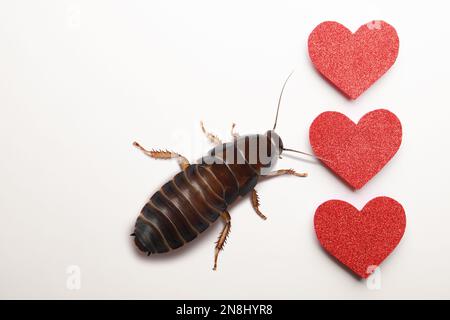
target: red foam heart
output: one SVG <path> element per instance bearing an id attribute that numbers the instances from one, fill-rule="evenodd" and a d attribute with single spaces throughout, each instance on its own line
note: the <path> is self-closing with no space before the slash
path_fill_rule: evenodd
<path id="1" fill-rule="evenodd" d="M 317 208 L 314 219 L 315 232 L 322 247 L 341 262 L 362 278 L 367 278 L 395 248 L 402 238 L 406 225 L 406 218 L 403 207 L 396 201 L 387 197 L 377 197 L 368 202 L 361 211 L 346 202 L 338 200 L 331 200 L 322 204 Z"/>
<path id="2" fill-rule="evenodd" d="M 356 99 L 386 72 L 394 63 L 397 57 L 399 48 L 399 39 L 396 30 L 390 25 L 383 21 L 374 21 L 361 26 L 354 34 L 344 26 L 336 22 L 328 21 L 320 24 L 313 30 L 309 37 L 308 44 L 309 54 L 312 62 L 320 73 L 351 99 Z"/>
<path id="3" fill-rule="evenodd" d="M 325 112 L 319 115 L 311 124 L 309 133 L 310 143 L 314 152 L 322 161 L 327 166 L 355 189 L 360 189 L 374 176 L 380 171 L 399 149 L 402 139 L 402 127 L 398 118 L 388 110 L 380 109 L 368 113 L 356 124 L 344 115 L 338 112 Z"/>

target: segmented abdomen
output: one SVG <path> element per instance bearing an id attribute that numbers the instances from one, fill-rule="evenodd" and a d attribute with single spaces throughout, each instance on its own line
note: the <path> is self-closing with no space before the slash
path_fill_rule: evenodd
<path id="1" fill-rule="evenodd" d="M 229 170 L 226 165 L 210 165 L 194 164 L 177 174 L 158 191 L 154 194 L 142 209 L 135 226 L 135 242 L 139 249 L 150 254 L 167 252 L 180 247 L 191 241 L 218 219 L 220 215 L 227 207 L 226 196 L 238 193 L 238 185 L 231 179 L 226 188 L 221 180 L 226 176 Z"/>
<path id="2" fill-rule="evenodd" d="M 180 247 L 196 238 L 198 234 L 205 230 L 226 210 L 228 205 L 235 201 L 238 196 L 242 196 L 252 190 L 258 181 L 259 173 L 248 161 L 249 154 L 242 152 L 238 146 L 240 142 L 246 141 L 244 137 L 233 142 L 226 143 L 210 151 L 207 156 L 203 157 L 199 164 L 190 165 L 184 170 L 177 174 L 158 191 L 154 194 L 142 210 L 136 222 L 135 229 L 135 242 L 139 249 L 150 254 L 167 252 Z"/>

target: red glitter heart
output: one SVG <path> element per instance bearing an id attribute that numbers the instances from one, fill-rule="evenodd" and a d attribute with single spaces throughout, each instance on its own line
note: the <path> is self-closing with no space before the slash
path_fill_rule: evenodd
<path id="1" fill-rule="evenodd" d="M 338 112 L 325 112 L 319 115 L 311 124 L 309 133 L 310 143 L 314 152 L 322 161 L 326 165 L 352 187 L 356 189 L 362 188 L 371 178 L 377 174 L 394 155 L 399 148 L 402 140 L 402 127 L 398 118 L 388 110 L 380 109 L 368 113 L 356 124 L 344 115 Z"/>
<path id="2" fill-rule="evenodd" d="M 361 211 L 346 202 L 338 200 L 331 200 L 322 204 L 317 208 L 314 219 L 314 223 L 316 234 L 320 243 L 324 249 L 362 278 L 367 278 L 395 248 L 400 241 L 404 233 L 406 225 L 406 218 L 403 207 L 396 201 L 387 197 L 377 197 L 368 202 Z"/>
<path id="3" fill-rule="evenodd" d="M 320 24 L 313 30 L 309 37 L 308 44 L 309 54 L 312 62 L 320 73 L 351 99 L 356 99 L 386 72 L 394 63 L 397 57 L 399 48 L 399 39 L 395 29 L 385 21 L 374 21 L 361 26 L 354 34 L 344 26 L 336 22 L 327 21 Z"/>

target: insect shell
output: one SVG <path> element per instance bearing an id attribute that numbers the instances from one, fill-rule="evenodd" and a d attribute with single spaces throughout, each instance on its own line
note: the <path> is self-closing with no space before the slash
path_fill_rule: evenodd
<path id="1" fill-rule="evenodd" d="M 255 211 L 261 218 L 266 219 L 259 209 L 259 199 L 255 187 L 262 177 L 272 177 L 284 175 L 307 176 L 290 169 L 271 171 L 283 151 L 303 152 L 284 148 L 281 138 L 275 131 L 281 97 L 288 78 L 287 78 L 280 95 L 274 129 L 262 134 L 239 136 L 232 130 L 233 142 L 223 143 L 213 134 L 206 132 L 202 123 L 202 128 L 207 137 L 217 145 L 195 164 L 190 164 L 186 158 L 177 153 L 166 151 L 148 151 L 135 142 L 134 145 L 140 149 L 149 156 L 156 159 L 176 159 L 180 162 L 181 171 L 154 193 L 142 209 L 136 221 L 134 233 L 134 241 L 138 249 L 150 255 L 165 253 L 180 248 L 194 239 L 220 218 L 225 223 L 216 244 L 213 270 L 217 268 L 218 253 L 222 250 L 231 228 L 231 217 L 227 210 L 228 206 L 239 198 L 251 193 L 251 203 Z"/>

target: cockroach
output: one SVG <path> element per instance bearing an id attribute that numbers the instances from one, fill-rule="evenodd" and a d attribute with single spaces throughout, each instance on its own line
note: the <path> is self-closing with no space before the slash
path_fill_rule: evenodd
<path id="1" fill-rule="evenodd" d="M 292 169 L 283 169 L 272 171 L 277 159 L 281 157 L 283 151 L 295 152 L 312 156 L 307 153 L 284 147 L 281 139 L 275 131 L 277 123 L 281 100 L 286 84 L 292 74 L 290 74 L 284 82 L 278 101 L 277 111 L 273 128 L 264 134 L 256 134 L 241 136 L 235 132 L 235 124 L 231 128 L 232 141 L 224 143 L 215 135 L 206 131 L 201 121 L 201 128 L 209 141 L 217 145 L 195 164 L 190 164 L 185 157 L 175 152 L 164 150 L 146 150 L 137 142 L 132 143 L 147 155 L 155 159 L 177 159 L 182 170 L 164 184 L 149 200 L 142 209 L 136 221 L 134 233 L 134 241 L 138 249 L 150 255 L 164 253 L 180 248 L 197 237 L 220 217 L 224 222 L 224 226 L 215 245 L 214 264 L 213 270 L 217 270 L 217 262 L 219 253 L 223 248 L 231 229 L 231 217 L 227 210 L 228 206 L 240 198 L 250 193 L 251 204 L 258 215 L 265 220 L 266 216 L 259 210 L 259 197 L 255 187 L 262 177 L 275 177 L 285 175 L 290 175 L 300 177 L 306 177 L 307 173 L 298 173 Z"/>

